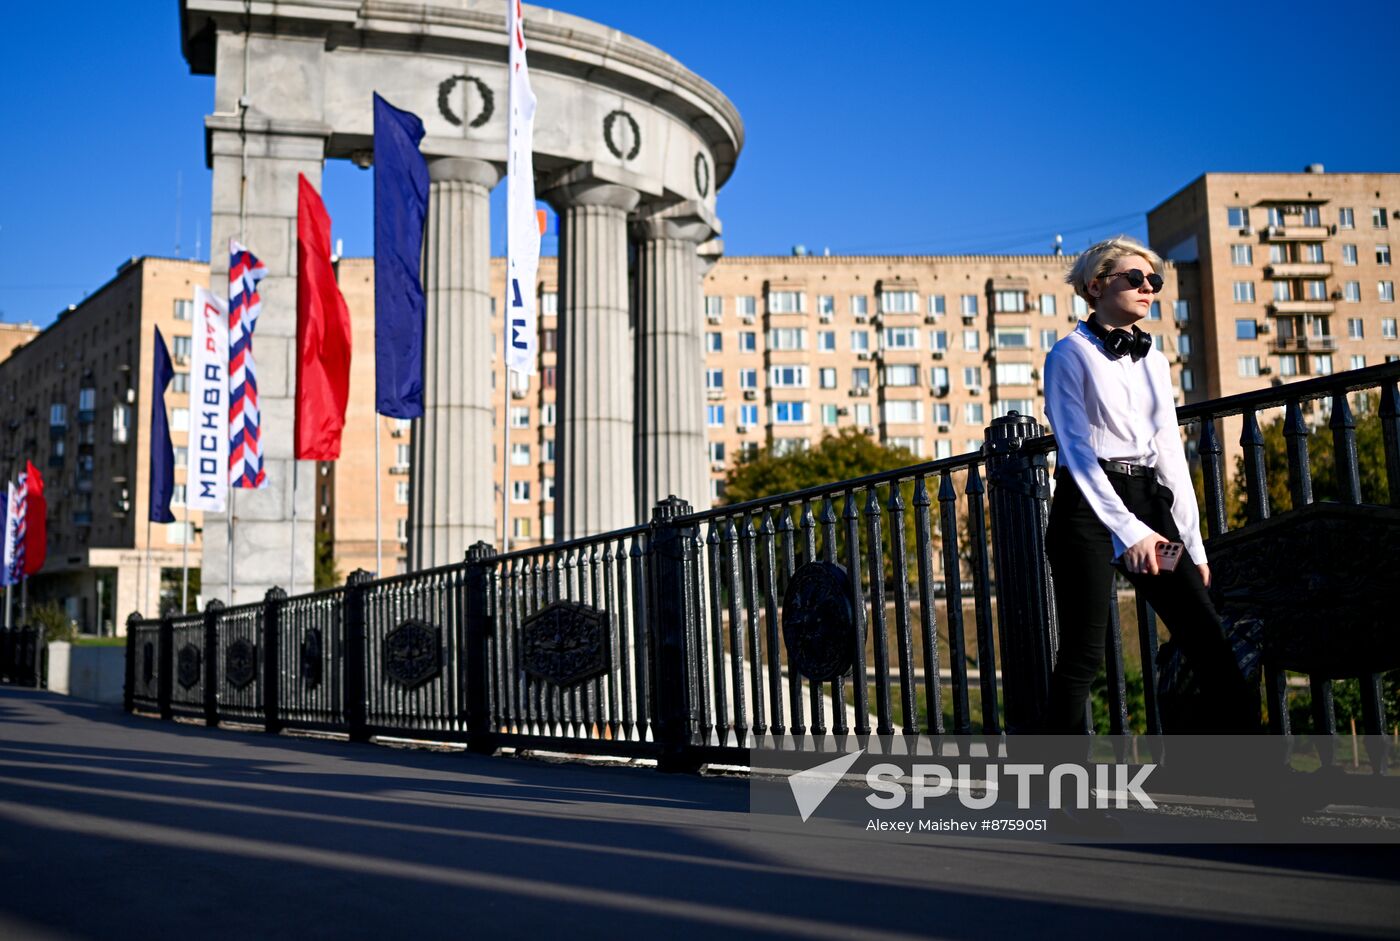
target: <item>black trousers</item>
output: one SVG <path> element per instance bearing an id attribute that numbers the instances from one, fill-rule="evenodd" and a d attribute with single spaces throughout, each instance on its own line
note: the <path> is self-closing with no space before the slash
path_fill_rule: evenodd
<path id="1" fill-rule="evenodd" d="M 1060 632 L 1058 656 L 1052 679 L 1050 704 L 1041 729 L 1047 733 L 1074 733 L 1084 731 L 1086 706 L 1093 682 L 1104 660 L 1114 574 L 1112 538 L 1083 496 L 1067 469 L 1056 471 L 1056 489 L 1047 531 L 1047 552 L 1052 569 Z M 1260 707 L 1257 688 L 1251 688 L 1240 672 L 1198 567 L 1184 554 L 1174 573 L 1126 575 L 1140 596 L 1149 602 L 1202 680 L 1202 688 L 1218 700 L 1219 732 L 1259 732 Z M 1180 541 L 1180 533 L 1171 515 L 1173 493 L 1153 478 L 1108 473 L 1109 481 L 1131 512 L 1168 540 Z"/>

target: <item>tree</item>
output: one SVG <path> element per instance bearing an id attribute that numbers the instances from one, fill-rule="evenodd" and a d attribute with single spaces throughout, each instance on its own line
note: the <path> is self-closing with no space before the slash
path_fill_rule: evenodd
<path id="1" fill-rule="evenodd" d="M 328 533 L 318 530 L 315 536 L 315 553 L 314 586 L 317 591 L 338 586 L 342 581 L 334 556 L 332 544 Z"/>
<path id="2" fill-rule="evenodd" d="M 1382 428 L 1378 412 L 1378 395 L 1360 395 L 1354 408 L 1355 430 L 1362 503 L 1385 504 L 1389 499 Z M 1268 496 L 1271 515 L 1293 508 L 1288 479 L 1287 440 L 1284 434 L 1284 419 L 1280 416 L 1262 429 Z M 1324 421 L 1308 434 L 1309 463 L 1312 473 L 1314 501 L 1336 501 L 1340 496 L 1332 430 Z M 1245 458 L 1241 456 L 1236 459 L 1236 481 L 1240 496 L 1229 508 L 1232 527 L 1242 526 L 1248 521 L 1249 495 L 1245 491 Z"/>

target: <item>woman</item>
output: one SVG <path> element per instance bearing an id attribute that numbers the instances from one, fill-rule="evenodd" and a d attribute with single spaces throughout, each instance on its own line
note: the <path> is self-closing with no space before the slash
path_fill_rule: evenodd
<path id="1" fill-rule="evenodd" d="M 1046 408 L 1059 447 L 1055 492 L 1047 534 L 1047 552 L 1052 569 L 1059 621 L 1060 645 L 1043 732 L 1068 733 L 1083 731 L 1091 684 L 1103 662 L 1115 564 L 1120 565 L 1139 594 L 1151 604 L 1201 678 L 1202 686 L 1218 697 L 1221 733 L 1259 731 L 1259 700 L 1238 669 L 1208 591 L 1210 572 L 1199 529 L 1198 509 L 1179 432 L 1168 362 L 1137 324 L 1146 316 L 1163 283 L 1161 257 L 1136 241 L 1122 236 L 1094 245 L 1079 257 L 1066 279 L 1091 308 L 1091 316 L 1052 348 L 1044 364 Z M 1159 566 L 1159 547 L 1167 543 L 1185 544 L 1174 571 Z"/>

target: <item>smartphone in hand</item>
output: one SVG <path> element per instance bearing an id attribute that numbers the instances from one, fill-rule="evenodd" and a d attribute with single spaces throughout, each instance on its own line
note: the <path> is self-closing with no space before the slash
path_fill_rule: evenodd
<path id="1" fill-rule="evenodd" d="M 1175 570 L 1184 552 L 1184 544 L 1180 542 L 1159 542 L 1156 547 L 1156 560 L 1159 570 L 1163 572 L 1171 572 Z"/>

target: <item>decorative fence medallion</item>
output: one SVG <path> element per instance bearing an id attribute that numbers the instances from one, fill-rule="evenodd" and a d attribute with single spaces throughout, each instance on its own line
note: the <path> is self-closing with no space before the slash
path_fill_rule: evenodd
<path id="1" fill-rule="evenodd" d="M 522 626 L 523 666 L 527 673 L 561 686 L 571 686 L 606 673 L 609 667 L 608 622 L 606 614 L 593 607 L 576 602 L 560 601 L 549 605 L 525 621 Z"/>
<path id="2" fill-rule="evenodd" d="M 313 628 L 307 631 L 300 648 L 299 663 L 299 675 L 304 685 L 309 689 L 314 689 L 320 685 L 322 678 L 322 639 L 321 630 Z"/>
<path id="3" fill-rule="evenodd" d="M 196 685 L 201 680 L 201 671 L 202 657 L 200 649 L 192 643 L 186 643 L 180 650 L 178 654 L 177 673 L 177 680 L 180 686 L 187 690 Z"/>
<path id="4" fill-rule="evenodd" d="M 782 620 L 783 635 L 792 665 L 805 676 L 816 682 L 832 681 L 850 672 L 853 663 L 856 634 L 850 579 L 843 566 L 815 560 L 804 565 L 794 573 L 784 596 Z"/>
<path id="5" fill-rule="evenodd" d="M 440 629 L 422 620 L 407 620 L 386 635 L 383 644 L 385 674 L 392 680 L 409 689 L 415 688 L 433 679 L 441 672 L 442 664 Z"/>
<path id="6" fill-rule="evenodd" d="M 256 646 L 245 639 L 238 639 L 231 642 L 226 649 L 225 675 L 228 683 L 235 689 L 244 689 L 252 683 L 256 675 Z"/>
<path id="7" fill-rule="evenodd" d="M 142 650 L 142 677 L 143 685 L 149 687 L 153 680 L 154 676 L 154 667 L 155 655 L 154 644 L 149 641 L 144 643 Z"/>

